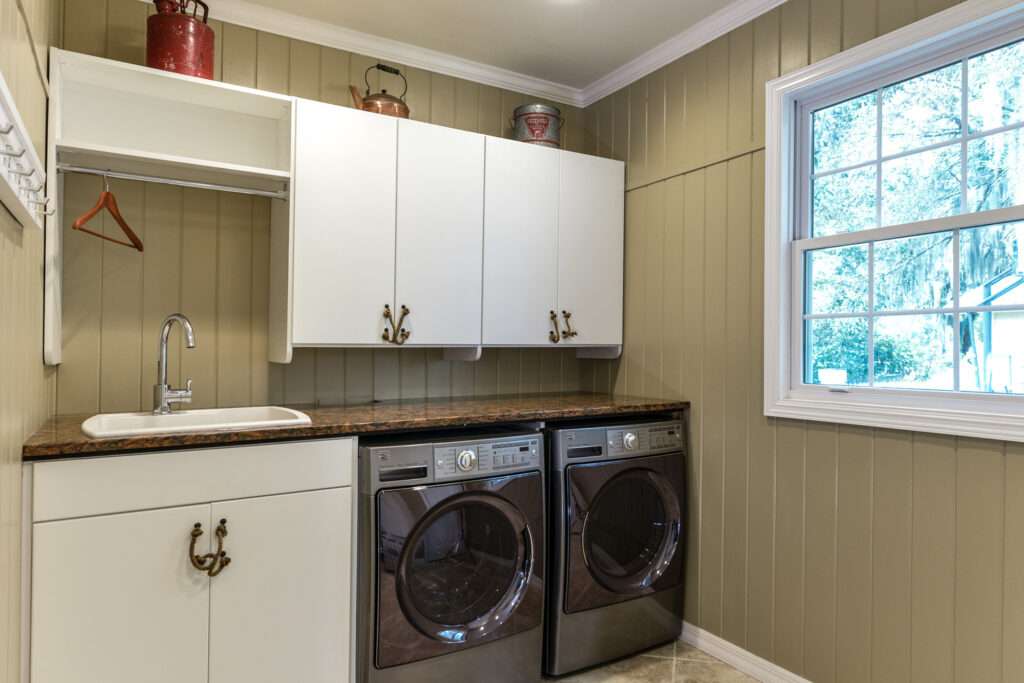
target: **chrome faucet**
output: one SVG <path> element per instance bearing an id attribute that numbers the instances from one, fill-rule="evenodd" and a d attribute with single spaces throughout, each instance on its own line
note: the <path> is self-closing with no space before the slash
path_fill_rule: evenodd
<path id="1" fill-rule="evenodd" d="M 185 389 L 172 389 L 168 384 L 167 374 L 168 354 L 168 340 L 173 323 L 178 322 L 181 326 L 185 335 L 186 346 L 190 349 L 195 347 L 195 338 L 192 326 L 188 318 L 178 312 L 168 316 L 163 322 L 160 339 L 158 361 L 158 380 L 154 387 L 154 414 L 165 415 L 171 413 L 171 403 L 190 403 L 192 398 L 192 379 L 187 380 Z"/>

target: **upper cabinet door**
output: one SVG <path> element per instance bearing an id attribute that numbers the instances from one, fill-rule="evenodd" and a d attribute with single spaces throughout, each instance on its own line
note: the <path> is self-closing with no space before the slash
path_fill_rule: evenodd
<path id="1" fill-rule="evenodd" d="M 569 152 L 561 152 L 558 246 L 558 314 L 564 330 L 563 310 L 571 314 L 571 325 L 578 335 L 563 342 L 572 345 L 613 346 L 622 344 L 623 312 L 624 204 L 624 166 L 623 162 Z"/>
<path id="2" fill-rule="evenodd" d="M 406 345 L 456 346 L 481 344 L 483 210 L 484 186 L 484 135 L 400 119 L 398 139 L 398 169 L 396 279 L 395 307 L 400 316 L 403 305 L 410 310 L 403 326 L 410 334 Z"/>
<path id="3" fill-rule="evenodd" d="M 397 121 L 390 117 L 299 99 L 297 105 L 294 192 L 294 285 L 293 344 L 316 346 L 382 344 L 384 305 L 393 303 L 394 275 Z"/>
<path id="4" fill-rule="evenodd" d="M 484 240 L 483 343 L 487 345 L 550 345 L 548 334 L 553 329 L 548 313 L 557 306 L 559 167 L 560 151 L 515 141 L 488 137 L 486 143 L 486 174 Z"/>
<path id="5" fill-rule="evenodd" d="M 209 577 L 189 564 L 189 542 L 194 523 L 200 523 L 204 532 L 194 549 L 199 555 L 210 552 L 210 505 L 201 505 L 38 523 L 33 525 L 32 561 L 31 674 L 32 683 L 179 683 L 208 681 Z"/>
<path id="6" fill-rule="evenodd" d="M 229 532 L 224 546 L 232 563 L 211 581 L 210 629 L 210 683 L 337 683 L 349 680 L 351 623 L 352 500 L 350 487 L 214 503 L 212 507 L 214 524 L 224 518 Z"/>

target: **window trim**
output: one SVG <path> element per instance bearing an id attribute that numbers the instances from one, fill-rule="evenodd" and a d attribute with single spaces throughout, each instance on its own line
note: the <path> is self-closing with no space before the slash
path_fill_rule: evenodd
<path id="1" fill-rule="evenodd" d="M 868 92 L 878 83 L 929 70 L 930 64 L 976 44 L 992 43 L 994 48 L 1007 33 L 1024 29 L 1024 5 L 1012 0 L 969 0 L 956 6 L 768 83 L 766 89 L 765 264 L 764 415 L 770 416 L 1024 442 L 1024 396 L 1015 396 L 905 389 L 815 386 L 802 384 L 800 350 L 803 301 L 794 278 L 802 272 L 805 241 L 796 231 L 808 223 L 796 213 L 804 210 L 805 133 L 808 127 L 802 125 L 804 109 L 862 86 Z M 1024 207 L 963 214 L 906 225 L 874 228 L 857 232 L 854 241 L 863 242 L 1024 219 Z M 851 241 L 849 234 L 835 236 L 838 246 Z M 821 238 L 815 239 L 815 249 L 826 245 Z"/>

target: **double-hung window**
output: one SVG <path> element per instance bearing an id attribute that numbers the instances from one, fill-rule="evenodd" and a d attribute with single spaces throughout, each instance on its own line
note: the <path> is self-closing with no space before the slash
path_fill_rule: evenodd
<path id="1" fill-rule="evenodd" d="M 1024 12 L 1008 2 L 970 2 L 770 84 L 766 219 L 766 414 L 781 416 L 1019 440 L 1024 440 Z"/>

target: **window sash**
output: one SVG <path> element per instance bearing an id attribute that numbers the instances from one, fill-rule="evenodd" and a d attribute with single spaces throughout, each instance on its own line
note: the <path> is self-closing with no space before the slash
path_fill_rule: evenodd
<path id="1" fill-rule="evenodd" d="M 973 132 L 969 131 L 968 110 L 968 60 L 975 56 L 1024 39 L 1024 27 L 1016 26 L 999 33 L 910 63 L 899 68 L 845 83 L 841 86 L 820 91 L 811 97 L 799 99 L 797 103 L 797 128 L 794 170 L 797 175 L 793 234 L 796 239 L 811 239 L 813 197 L 812 192 L 812 180 L 826 177 L 837 173 L 876 166 L 876 227 L 870 230 L 882 229 L 881 168 L 884 163 L 916 154 L 957 144 L 961 146 L 961 196 L 966 210 L 966 182 L 967 146 L 971 141 L 1005 132 L 1024 128 L 1024 120 L 998 128 Z M 881 91 L 886 87 L 952 64 L 961 62 L 961 128 L 959 136 L 918 148 L 886 156 L 882 155 L 882 114 Z M 813 170 L 813 132 L 812 115 L 816 111 L 873 92 L 877 92 L 876 156 L 873 160 L 815 174 Z M 982 212 L 961 211 L 962 216 L 978 215 Z M 862 234 L 869 231 L 865 230 L 853 234 Z"/>
<path id="2" fill-rule="evenodd" d="M 914 315 L 949 314 L 954 316 L 954 332 L 958 327 L 960 317 L 963 313 L 1024 311 L 1024 304 L 1001 304 L 981 306 L 960 306 L 960 230 L 1014 222 L 1024 219 L 1024 204 L 1014 207 L 952 216 L 946 218 L 830 236 L 793 241 L 790 245 L 791 276 L 790 339 L 794 340 L 790 350 L 790 388 L 837 390 L 832 386 L 807 382 L 806 364 L 807 356 L 806 320 L 866 318 L 868 322 L 867 341 L 868 385 L 841 385 L 844 391 L 875 391 L 887 395 L 900 389 L 875 386 L 875 321 L 879 318 Z M 955 233 L 952 248 L 953 261 L 951 274 L 952 304 L 944 307 L 877 311 L 875 307 L 875 261 L 874 246 L 876 242 L 948 231 Z M 868 243 L 868 309 L 864 311 L 833 313 L 809 313 L 805 310 L 808 282 L 806 268 L 808 252 L 826 248 L 847 246 Z M 954 388 L 949 390 L 911 389 L 917 397 L 923 394 L 943 396 L 961 394 L 972 396 L 998 395 L 1019 400 L 1024 397 L 1019 394 L 1008 395 L 966 391 L 960 388 L 960 334 L 953 333 L 952 365 L 954 376 Z"/>

